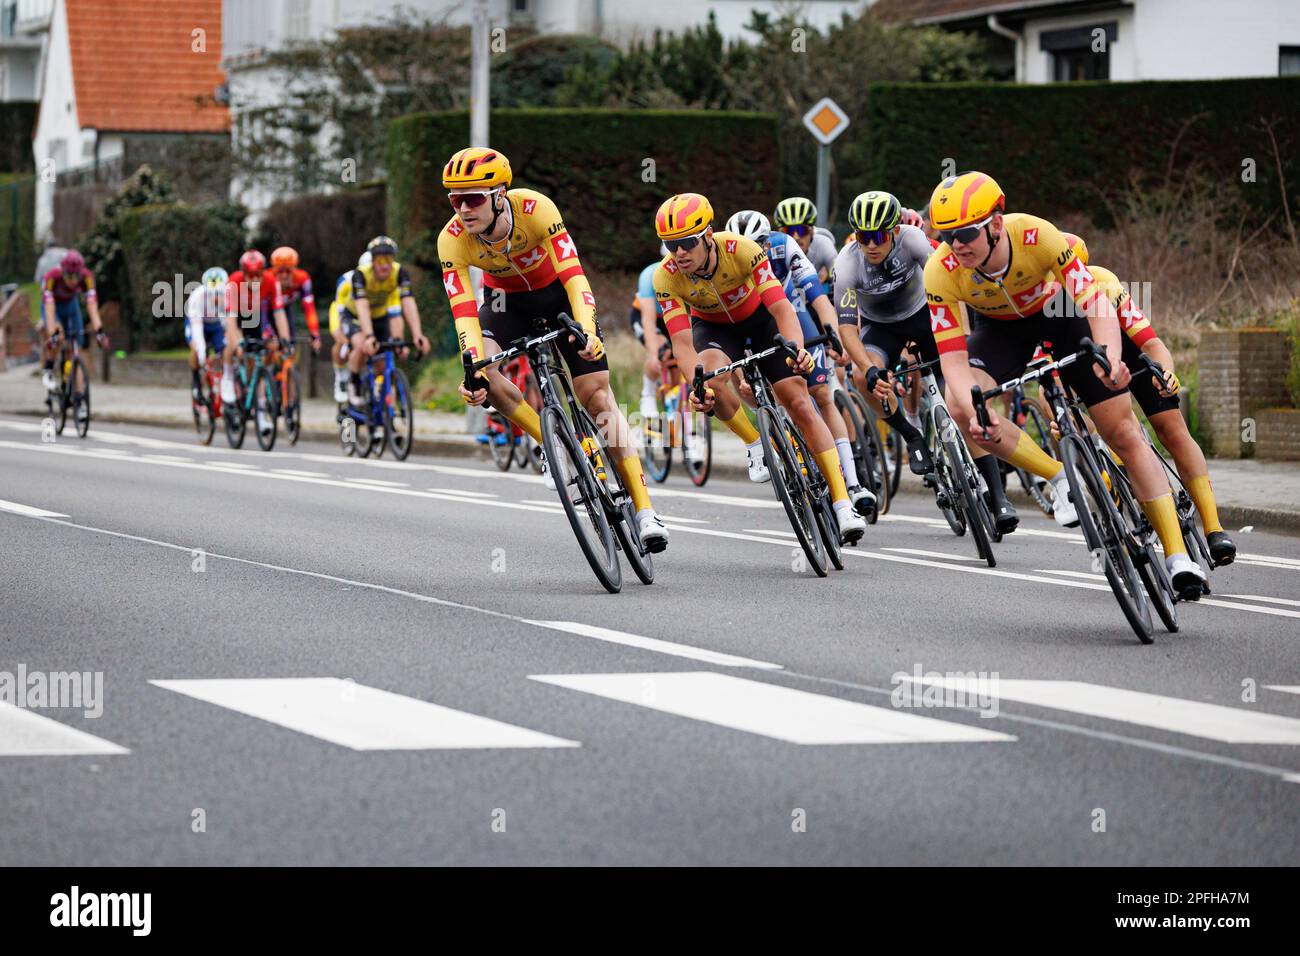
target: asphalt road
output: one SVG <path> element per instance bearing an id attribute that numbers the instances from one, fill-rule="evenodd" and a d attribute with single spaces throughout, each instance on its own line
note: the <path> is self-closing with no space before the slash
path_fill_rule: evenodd
<path id="1" fill-rule="evenodd" d="M 627 577 L 622 594 L 607 595 L 586 566 L 555 498 L 534 476 L 458 459 L 350 461 L 327 443 L 263 452 L 196 447 L 182 431 L 94 425 L 89 438 L 42 442 L 37 421 L 0 417 L 0 702 L 0 865 L 699 864 L 1294 864 L 1300 840 L 1300 539 L 1255 531 L 1237 534 L 1242 559 L 1213 575 L 1214 598 L 1181 607 L 1182 631 L 1139 646 L 1077 536 L 1022 508 L 1022 529 L 999 545 L 997 570 L 982 567 L 968 538 L 955 538 L 926 498 L 904 495 L 827 580 L 800 571 L 784 515 L 766 487 L 718 480 L 697 491 L 677 477 L 652 492 L 673 533 L 653 587 Z M 103 679 L 95 709 L 34 697 L 32 677 L 75 672 Z"/>

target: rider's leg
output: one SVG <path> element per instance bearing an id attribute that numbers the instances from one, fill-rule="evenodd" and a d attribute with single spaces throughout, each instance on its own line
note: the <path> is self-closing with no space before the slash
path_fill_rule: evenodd
<path id="1" fill-rule="evenodd" d="M 999 458 L 1015 464 L 1016 456 L 1026 441 L 1043 457 L 1048 457 L 1009 419 L 1001 419 L 996 440 L 983 438 L 982 432 L 970 435 L 964 425 L 973 416 L 974 411 L 969 394 L 962 395 L 945 384 L 945 400 L 959 432 L 964 438 L 989 494 L 989 505 L 1001 534 L 1011 533 L 1018 525 L 1018 515 L 1006 498 L 1002 483 Z M 975 382 L 982 389 L 994 388 L 997 383 L 983 368 L 972 366 Z M 1048 458 L 1056 466 L 1052 476 L 1061 471 L 1060 463 Z"/>
<path id="2" fill-rule="evenodd" d="M 538 412 L 527 402 L 523 400 L 523 395 L 513 382 L 502 373 L 499 365 L 492 365 L 482 371 L 488 382 L 488 400 L 493 407 L 522 429 L 540 445 L 542 438 Z M 494 340 L 484 335 L 484 350 L 487 355 L 497 354 L 503 350 Z"/>
<path id="3" fill-rule="evenodd" d="M 1130 393 L 1124 392 L 1089 407 L 1089 412 L 1102 438 L 1125 463 L 1135 494 L 1159 536 L 1167 558 L 1186 551 L 1179 526 L 1168 480 L 1155 452 L 1147 442 L 1133 413 Z"/>
<path id="4" fill-rule="evenodd" d="M 604 437 L 615 465 L 632 499 L 637 514 L 652 508 L 642 469 L 641 461 L 630 439 L 627 421 L 617 403 L 612 390 L 608 370 L 599 370 L 576 376 L 573 380 L 575 396 L 592 417 Z"/>
<path id="5" fill-rule="evenodd" d="M 842 474 L 850 485 L 857 486 L 857 473 L 848 431 L 842 416 L 836 408 L 829 384 L 810 385 L 809 391 L 831 435 L 840 463 Z"/>
<path id="6" fill-rule="evenodd" d="M 1172 409 L 1148 416 L 1161 443 L 1173 456 L 1177 472 L 1201 516 L 1204 531 L 1208 539 L 1212 535 L 1226 537 L 1220 520 L 1204 454 L 1189 432 L 1179 409 Z M 1235 547 L 1227 540 L 1227 547 L 1220 548 L 1225 556 L 1229 548 L 1235 558 Z M 1220 555 L 1215 555 L 1216 561 L 1220 561 Z"/>

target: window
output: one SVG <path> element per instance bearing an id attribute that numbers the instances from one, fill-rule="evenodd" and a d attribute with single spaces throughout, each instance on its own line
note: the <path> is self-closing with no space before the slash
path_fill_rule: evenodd
<path id="1" fill-rule="evenodd" d="M 1279 51 L 1279 76 L 1300 75 L 1300 46 L 1280 46 Z"/>
<path id="2" fill-rule="evenodd" d="M 310 29 L 310 0 L 288 0 L 286 7 L 286 39 L 293 40 L 308 40 Z"/>
<path id="3" fill-rule="evenodd" d="M 1040 36 L 1040 49 L 1050 55 L 1052 80 L 1059 82 L 1086 80 L 1106 80 L 1110 78 L 1110 48 L 1117 38 L 1117 21 L 1088 26 L 1042 32 Z"/>

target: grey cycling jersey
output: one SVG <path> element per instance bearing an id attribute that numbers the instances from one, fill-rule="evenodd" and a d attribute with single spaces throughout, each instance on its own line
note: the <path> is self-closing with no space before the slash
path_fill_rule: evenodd
<path id="1" fill-rule="evenodd" d="M 833 238 L 828 238 L 819 230 L 815 232 L 806 255 L 818 272 L 825 269 L 830 273 L 834 268 L 836 260 L 836 248 Z"/>
<path id="2" fill-rule="evenodd" d="M 834 298 L 840 324 L 859 325 L 859 319 L 879 323 L 894 323 L 909 318 L 925 306 L 924 267 L 933 250 L 923 232 L 915 227 L 902 225 L 889 255 L 877 266 L 868 262 L 855 241 L 841 250 L 836 260 L 834 269 L 835 283 Z"/>

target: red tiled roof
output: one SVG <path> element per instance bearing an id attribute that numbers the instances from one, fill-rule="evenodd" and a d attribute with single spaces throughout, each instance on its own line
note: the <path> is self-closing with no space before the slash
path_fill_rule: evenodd
<path id="1" fill-rule="evenodd" d="M 215 89 L 225 80 L 221 68 L 221 0 L 65 0 L 78 120 L 81 126 L 116 131 L 185 132 L 226 132 L 230 123 L 228 109 L 212 99 Z M 204 52 L 194 52 L 194 29 L 206 31 Z"/>
<path id="2" fill-rule="evenodd" d="M 1036 7 L 1069 5 L 1069 0 L 995 0 L 879 0 L 870 8 L 880 19 L 890 22 L 923 23 L 982 17 L 991 13 L 1000 14 L 1027 13 Z"/>

